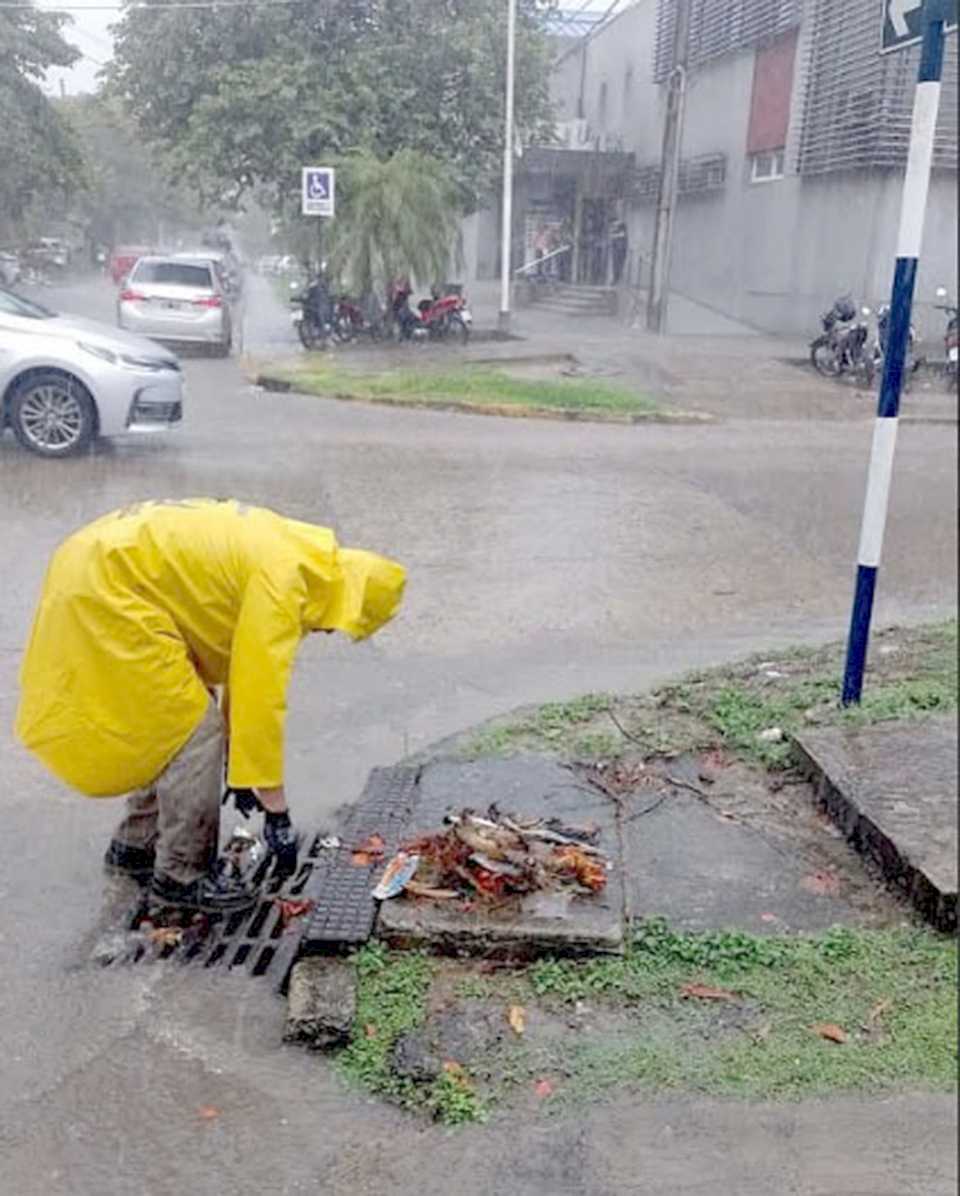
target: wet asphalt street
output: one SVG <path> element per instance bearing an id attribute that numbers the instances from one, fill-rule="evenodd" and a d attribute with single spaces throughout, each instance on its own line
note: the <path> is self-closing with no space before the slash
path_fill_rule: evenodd
<path id="1" fill-rule="evenodd" d="M 788 642 L 817 641 L 840 634 L 847 614 L 871 428 L 869 422 L 735 420 L 710 426 L 626 427 L 494 419 L 372 407 L 257 392 L 235 362 L 192 358 L 186 364 L 189 389 L 185 425 L 170 436 L 107 445 L 78 460 L 51 463 L 25 454 L 7 434 L 0 443 L 2 605 L 0 609 L 0 740 L 3 762 L 0 945 L 0 1191 L 16 1196 L 157 1196 L 253 1193 L 481 1192 L 491 1196 L 638 1193 L 842 1196 L 953 1191 L 952 1102 L 929 1096 L 755 1108 L 750 1115 L 716 1102 L 621 1102 L 566 1123 L 559 1117 L 475 1130 L 452 1138 L 347 1092 L 323 1062 L 279 1045 L 283 1008 L 258 982 L 164 969 L 101 973 L 84 962 L 107 898 L 98 862 L 117 811 L 115 803 L 76 798 L 47 776 L 11 739 L 18 660 L 48 553 L 72 529 L 121 504 L 148 497 L 233 496 L 334 527 L 343 542 L 387 552 L 407 565 L 411 579 L 402 617 L 373 642 L 355 647 L 323 637 L 303 646 L 294 682 L 288 733 L 288 789 L 295 818 L 308 827 L 359 792 L 367 771 L 518 704 L 602 689 L 636 689 L 679 671 Z M 902 428 L 876 615 L 881 623 L 948 615 L 956 607 L 956 428 L 916 425 Z M 254 278 L 244 330 L 247 352 L 295 351 L 286 314 Z M 110 319 L 112 294 L 105 284 L 89 283 L 45 295 L 51 305 Z M 222 1110 L 213 1122 L 197 1118 L 202 1104 Z"/>

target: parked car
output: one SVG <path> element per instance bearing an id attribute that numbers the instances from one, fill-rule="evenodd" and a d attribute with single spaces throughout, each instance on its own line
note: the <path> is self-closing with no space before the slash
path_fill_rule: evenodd
<path id="1" fill-rule="evenodd" d="M 179 251 L 172 256 L 179 260 L 204 261 L 210 262 L 216 271 L 226 293 L 231 302 L 236 302 L 242 294 L 243 273 L 240 261 L 232 251 L 205 248 L 192 251 Z"/>
<path id="2" fill-rule="evenodd" d="M 120 285 L 130 272 L 137 261 L 141 257 L 150 255 L 153 251 L 150 247 L 125 246 L 115 247 L 111 254 L 108 267 L 110 276 L 115 285 Z"/>
<path id="3" fill-rule="evenodd" d="M 118 331 L 102 323 L 68 315 L 60 315 L 5 288 L 0 288 L 0 429 L 9 425 L 24 448 L 46 457 L 65 457 L 80 451 L 95 438 L 165 430 L 182 420 L 183 378 L 176 355 L 146 339 Z"/>
<path id="4" fill-rule="evenodd" d="M 220 356 L 228 356 L 232 343 L 232 319 L 227 289 L 212 261 L 207 258 L 150 256 L 137 261 L 118 296 L 117 319 L 119 327 L 163 342 L 209 345 Z"/>

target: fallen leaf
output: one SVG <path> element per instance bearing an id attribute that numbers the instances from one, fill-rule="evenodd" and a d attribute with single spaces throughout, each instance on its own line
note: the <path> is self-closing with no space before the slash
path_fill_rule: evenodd
<path id="1" fill-rule="evenodd" d="M 275 896 L 274 901 L 279 908 L 282 924 L 286 928 L 291 922 L 309 912 L 313 907 L 313 901 L 309 899 L 283 899 Z"/>
<path id="2" fill-rule="evenodd" d="M 765 912 L 760 914 L 761 921 L 769 923 L 776 922 L 780 920 L 776 914 L 768 912 Z"/>
<path id="3" fill-rule="evenodd" d="M 525 1010 L 523 1006 L 519 1005 L 511 1005 L 508 1011 L 508 1022 L 515 1033 L 519 1036 L 523 1035 L 525 1028 Z"/>
<path id="4" fill-rule="evenodd" d="M 147 933 L 147 937 L 150 942 L 154 944 L 162 947 L 179 945 L 183 937 L 183 933 L 182 929 L 174 927 L 158 927 L 151 930 Z"/>
<path id="5" fill-rule="evenodd" d="M 842 886 L 840 878 L 832 872 L 819 871 L 803 877 L 800 882 L 802 888 L 816 895 L 839 895 Z"/>
<path id="6" fill-rule="evenodd" d="M 719 810 L 716 812 L 718 817 L 726 821 L 735 822 L 739 821 L 736 815 L 732 812 L 728 810 Z"/>
<path id="7" fill-rule="evenodd" d="M 727 989 L 696 983 L 689 983 L 682 986 L 680 991 L 682 997 L 710 1000 L 735 1001 L 739 999 L 737 994 Z"/>
<path id="8" fill-rule="evenodd" d="M 361 842 L 356 845 L 355 851 L 360 852 L 368 853 L 372 855 L 380 855 L 384 854 L 386 845 L 384 839 L 378 833 L 374 833 Z"/>
<path id="9" fill-rule="evenodd" d="M 553 1092 L 553 1086 L 550 1080 L 543 1078 L 535 1082 L 534 1087 L 534 1092 L 538 1098 L 543 1099 L 550 1097 Z"/>
<path id="10" fill-rule="evenodd" d="M 219 1117 L 221 1113 L 220 1109 L 213 1105 L 203 1105 L 198 1108 L 197 1113 L 200 1118 L 204 1120 L 213 1120 Z"/>
<path id="11" fill-rule="evenodd" d="M 847 1042 L 847 1034 L 841 1027 L 833 1023 L 817 1023 L 811 1029 L 822 1038 L 829 1041 L 839 1044 Z"/>
<path id="12" fill-rule="evenodd" d="M 869 1013 L 868 1018 L 869 1024 L 873 1025 L 886 1013 L 892 1008 L 893 1002 L 891 998 L 884 998 L 876 1003 Z"/>
<path id="13" fill-rule="evenodd" d="M 374 1023 L 369 1023 L 364 1026 L 364 1033 L 366 1038 L 376 1038 L 379 1032 L 377 1027 Z"/>
<path id="14" fill-rule="evenodd" d="M 355 867 L 366 867 L 378 862 L 379 858 L 384 854 L 386 845 L 384 839 L 379 834 L 374 833 L 355 846 L 352 853 L 352 862 Z"/>
<path id="15" fill-rule="evenodd" d="M 471 1088 L 470 1078 L 464 1068 L 459 1062 L 452 1060 L 447 1060 L 442 1063 L 443 1072 L 460 1088 L 469 1091 Z"/>

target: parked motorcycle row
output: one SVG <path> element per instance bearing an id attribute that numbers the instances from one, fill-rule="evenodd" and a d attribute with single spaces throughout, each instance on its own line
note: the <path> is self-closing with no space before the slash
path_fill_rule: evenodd
<path id="1" fill-rule="evenodd" d="M 834 378 L 846 376 L 865 388 L 871 387 L 882 370 L 887 345 L 890 317 L 890 304 L 881 304 L 874 313 L 869 306 L 862 306 L 858 311 L 849 295 L 842 295 L 821 317 L 821 333 L 810 343 L 810 360 L 815 369 L 824 376 Z M 943 360 L 921 358 L 917 352 L 919 338 L 914 327 L 910 327 L 904 373 L 904 386 L 908 388 L 920 365 L 939 366 L 955 379 L 958 365 L 957 306 L 943 302 L 947 297 L 946 288 L 938 287 L 936 293 L 941 302 L 933 306 L 947 314 L 948 321 L 944 337 Z M 871 331 L 870 318 L 875 315 L 875 324 Z"/>
<path id="2" fill-rule="evenodd" d="M 406 280 L 396 280 L 389 288 L 386 302 L 372 293 L 358 301 L 332 292 L 325 278 L 317 277 L 303 290 L 295 283 L 291 283 L 292 320 L 302 343 L 309 350 L 325 348 L 333 344 L 346 344 L 366 336 L 372 341 L 391 340 L 402 342 L 451 341 L 465 345 L 469 339 L 472 317 L 467 302 L 458 287 L 448 286 L 442 295 L 438 289 L 412 307 L 412 289 Z"/>

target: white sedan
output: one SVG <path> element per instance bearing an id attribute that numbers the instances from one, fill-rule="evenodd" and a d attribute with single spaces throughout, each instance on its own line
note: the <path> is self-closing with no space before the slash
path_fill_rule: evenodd
<path id="1" fill-rule="evenodd" d="M 184 383 L 177 356 L 148 339 L 113 329 L 106 324 L 53 312 L 6 289 L 0 287 L 0 430 L 9 425 L 24 448 L 47 457 L 65 457 L 80 451 L 96 437 L 162 431 L 181 421 Z"/>

